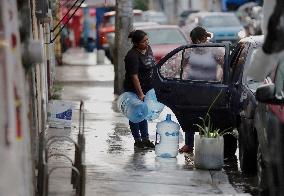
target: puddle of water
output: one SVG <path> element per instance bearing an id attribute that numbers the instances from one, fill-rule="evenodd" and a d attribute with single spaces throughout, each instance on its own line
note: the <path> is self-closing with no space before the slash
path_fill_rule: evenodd
<path id="1" fill-rule="evenodd" d="M 234 158 L 228 159 L 224 161 L 224 166 L 223 168 L 228 176 L 230 182 L 235 189 L 240 192 L 247 193 L 251 194 L 253 196 L 257 196 L 259 195 L 259 191 L 257 187 L 257 180 L 256 176 L 249 176 L 245 175 L 241 172 L 238 160 L 238 156 L 235 156 Z M 238 154 L 238 151 L 235 153 Z"/>

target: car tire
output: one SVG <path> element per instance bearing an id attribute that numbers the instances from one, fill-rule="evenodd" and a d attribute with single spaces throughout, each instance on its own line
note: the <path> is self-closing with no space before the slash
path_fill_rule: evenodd
<path id="1" fill-rule="evenodd" d="M 224 138 L 224 158 L 230 158 L 234 157 L 236 152 L 237 146 L 237 141 L 236 137 L 230 134 L 227 134 L 223 136 Z"/>
<path id="2" fill-rule="evenodd" d="M 258 144 L 257 157 L 257 181 L 259 189 L 259 195 L 264 196 L 269 195 L 268 179 L 267 173 L 267 169 L 263 159 L 263 156 L 259 145 Z"/>
<path id="3" fill-rule="evenodd" d="M 244 138 L 248 135 L 244 135 L 244 131 L 246 131 L 246 130 L 241 128 L 241 126 L 240 124 L 239 131 L 239 140 L 238 138 L 239 146 L 239 155 L 240 167 L 243 173 L 246 174 L 251 175 L 255 175 L 257 172 L 257 142 L 254 136 L 255 135 L 250 135 L 250 138 Z"/>

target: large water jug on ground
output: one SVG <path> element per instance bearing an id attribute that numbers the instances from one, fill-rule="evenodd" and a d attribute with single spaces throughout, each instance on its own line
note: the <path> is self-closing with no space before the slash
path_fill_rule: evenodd
<path id="1" fill-rule="evenodd" d="M 154 120 L 158 118 L 163 109 L 164 109 L 165 105 L 159 102 L 158 101 L 156 96 L 155 91 L 156 90 L 152 89 L 148 91 L 145 96 L 144 101 L 148 107 L 148 115 L 146 117 L 147 120 Z"/>
<path id="2" fill-rule="evenodd" d="M 123 92 L 119 97 L 117 101 L 118 107 L 120 110 L 131 122 L 136 123 L 140 122 L 144 120 L 148 113 L 148 108 L 146 104 L 138 98 L 138 97 L 135 93 L 131 92 Z"/>
<path id="3" fill-rule="evenodd" d="M 179 141 L 179 131 L 180 127 L 179 124 L 171 120 L 171 115 L 167 113 L 166 120 L 163 121 L 158 123 L 157 122 L 156 129 L 157 127 L 156 134 L 156 141 L 155 152 L 157 156 L 165 158 L 169 158 L 176 157 L 178 153 Z"/>

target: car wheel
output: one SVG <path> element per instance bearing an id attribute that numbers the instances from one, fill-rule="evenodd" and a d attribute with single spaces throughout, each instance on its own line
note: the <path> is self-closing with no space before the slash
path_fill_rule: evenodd
<path id="1" fill-rule="evenodd" d="M 257 170 L 257 165 L 256 167 L 257 161 L 257 147 L 255 139 L 253 138 L 247 139 L 249 138 L 243 138 L 245 137 L 242 131 L 244 131 L 245 130 L 240 130 L 239 133 L 239 155 L 240 167 L 243 173 L 246 174 L 252 175 L 256 174 Z M 250 142 L 249 143 L 249 144 L 246 143 Z"/>
<path id="2" fill-rule="evenodd" d="M 257 180 L 260 193 L 260 195 L 269 195 L 269 191 L 267 179 L 267 172 L 266 165 L 264 163 L 263 156 L 261 151 L 260 146 L 258 146 L 257 155 Z"/>
<path id="3" fill-rule="evenodd" d="M 234 157 L 236 152 L 237 146 L 237 140 L 234 135 L 229 134 L 227 134 L 223 136 L 224 138 L 224 157 L 226 158 L 230 158 Z"/>

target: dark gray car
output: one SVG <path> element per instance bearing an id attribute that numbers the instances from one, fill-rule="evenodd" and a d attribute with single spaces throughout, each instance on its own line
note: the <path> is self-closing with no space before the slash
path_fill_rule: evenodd
<path id="1" fill-rule="evenodd" d="M 235 122 L 234 115 L 231 111 L 230 106 L 230 90 L 229 90 L 231 82 L 230 78 L 229 55 L 230 52 L 228 43 L 218 44 L 207 43 L 209 44 L 195 45 L 187 45 L 179 47 L 171 52 L 158 63 L 156 71 L 154 73 L 154 86 L 158 100 L 168 106 L 175 114 L 183 130 L 187 130 L 198 131 L 196 124 L 200 124 L 201 122 L 200 117 L 204 117 L 217 95 L 219 97 L 211 108 L 210 113 L 211 120 L 215 126 L 222 130 L 235 127 Z M 234 155 L 237 147 L 237 139 L 231 135 L 224 136 L 225 141 L 224 156 L 230 156 Z M 212 69 L 212 62 L 213 60 L 210 54 L 215 54 L 216 50 L 218 54 L 216 58 L 221 58 L 222 62 L 216 63 L 216 69 Z M 195 68 L 194 74 L 191 74 L 193 71 L 192 61 L 202 62 L 200 66 L 204 71 Z M 222 75 L 217 77 L 217 66 L 222 68 Z M 201 55 L 199 55 L 200 51 L 204 51 L 208 51 Z"/>
<path id="2" fill-rule="evenodd" d="M 200 117 L 204 117 L 208 109 L 211 105 L 210 116 L 214 126 L 222 130 L 230 128 L 229 131 L 237 127 L 239 134 L 239 156 L 241 169 L 245 173 L 256 174 L 257 154 L 257 135 L 254 126 L 254 114 L 257 103 L 255 96 L 256 89 L 261 83 L 254 81 L 245 75 L 252 54 L 256 49 L 261 47 L 263 42 L 263 36 L 253 36 L 251 37 L 242 39 L 234 48 L 230 53 L 228 44 L 189 45 L 178 48 L 170 53 L 158 63 L 158 66 L 154 76 L 154 86 L 158 99 L 173 110 L 183 130 L 191 130 L 198 131 L 195 125 L 200 123 Z M 186 65 L 189 63 L 188 56 L 193 55 L 188 51 L 199 50 L 205 49 L 212 50 L 218 50 L 223 49 L 222 78 L 211 80 L 212 74 L 209 69 L 204 69 L 203 73 L 195 70 L 193 66 L 189 69 Z M 231 135 L 225 135 L 225 146 L 224 150 L 225 156 L 231 156 L 235 154 L 237 143 L 236 138 Z M 201 67 L 205 66 L 207 56 L 203 56 L 198 58 Z M 212 105 L 212 103 L 218 95 L 217 101 Z"/>

